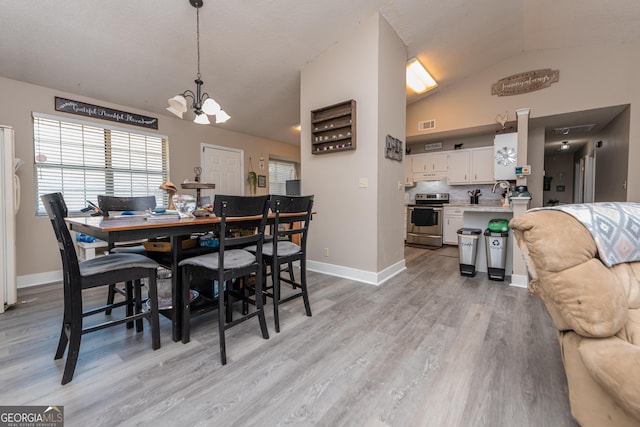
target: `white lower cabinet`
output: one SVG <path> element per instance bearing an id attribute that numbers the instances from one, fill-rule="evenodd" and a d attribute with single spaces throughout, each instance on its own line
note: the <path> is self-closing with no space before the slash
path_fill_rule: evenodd
<path id="1" fill-rule="evenodd" d="M 463 207 L 453 207 L 445 206 L 443 210 L 443 243 L 445 244 L 458 245 L 457 231 L 464 226 L 463 215 Z"/>

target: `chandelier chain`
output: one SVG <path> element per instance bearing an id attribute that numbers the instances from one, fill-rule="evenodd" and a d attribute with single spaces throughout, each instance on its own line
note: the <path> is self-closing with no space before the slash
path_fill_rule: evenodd
<path id="1" fill-rule="evenodd" d="M 196 36 L 197 44 L 197 77 L 199 81 L 201 79 L 200 68 L 200 41 L 199 20 L 199 9 L 200 8 L 196 7 L 197 17 L 197 38 Z"/>

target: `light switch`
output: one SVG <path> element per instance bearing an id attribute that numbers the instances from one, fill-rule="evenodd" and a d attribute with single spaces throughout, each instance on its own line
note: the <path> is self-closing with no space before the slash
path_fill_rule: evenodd
<path id="1" fill-rule="evenodd" d="M 359 187 L 362 188 L 367 188 L 368 186 L 368 179 L 366 178 L 360 178 L 359 181 Z"/>

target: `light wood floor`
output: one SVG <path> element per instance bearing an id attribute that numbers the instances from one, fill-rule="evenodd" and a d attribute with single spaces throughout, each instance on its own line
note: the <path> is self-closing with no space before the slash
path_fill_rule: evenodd
<path id="1" fill-rule="evenodd" d="M 570 415 L 565 378 L 555 332 L 540 300 L 526 290 L 489 280 L 483 273 L 474 278 L 461 278 L 458 272 L 457 247 L 436 250 L 406 248 L 407 270 L 379 287 L 313 273 L 309 275 L 313 317 L 307 318 L 300 299 L 281 308 L 281 334 L 274 333 L 270 303 L 267 307 L 271 339 L 262 340 L 256 318 L 227 332 L 228 365 L 220 365 L 215 311 L 194 319 L 191 343 L 172 343 L 170 322 L 161 316 L 162 348 L 152 351 L 148 324 L 141 335 L 118 327 L 84 335 L 74 381 L 63 387 L 60 382 L 64 361 L 53 361 L 61 319 L 61 292 L 56 285 L 21 290 L 19 305 L 0 316 L 0 405 L 64 405 L 66 426 L 156 425 L 161 426 L 274 426 L 278 425 L 359 426 L 551 426 L 576 426 Z M 98 289 L 93 296 L 101 302 L 107 293 Z"/>

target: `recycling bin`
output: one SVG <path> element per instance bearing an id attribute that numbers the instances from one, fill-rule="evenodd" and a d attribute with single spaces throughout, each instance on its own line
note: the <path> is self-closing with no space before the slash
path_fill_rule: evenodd
<path id="1" fill-rule="evenodd" d="M 462 228 L 457 231 L 460 263 L 460 272 L 461 276 L 475 276 L 476 272 L 476 258 L 479 238 L 482 234 L 482 230 L 473 228 Z"/>
<path id="2" fill-rule="evenodd" d="M 489 279 L 493 280 L 504 281 L 507 253 L 507 246 L 509 233 L 501 231 L 493 231 L 488 228 L 484 231 L 486 250 L 487 271 Z"/>

